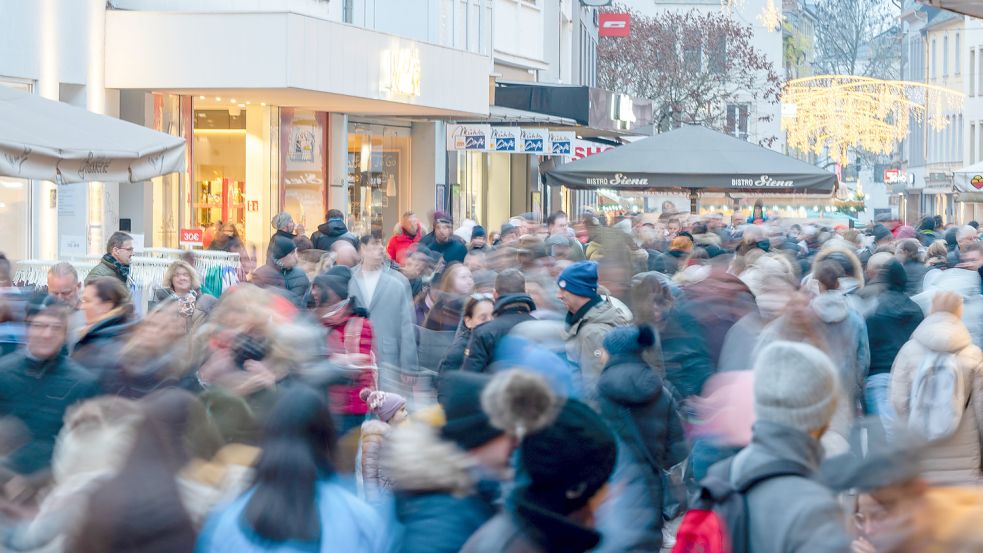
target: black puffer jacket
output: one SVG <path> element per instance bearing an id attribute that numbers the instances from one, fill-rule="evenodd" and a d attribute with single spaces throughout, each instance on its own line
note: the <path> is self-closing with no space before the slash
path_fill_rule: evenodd
<path id="1" fill-rule="evenodd" d="M 472 330 L 462 324 L 446 354 L 439 364 L 438 371 L 441 374 L 450 371 L 461 369 L 467 352 L 467 348 L 472 336 Z"/>
<path id="2" fill-rule="evenodd" d="M 292 302 L 300 308 L 306 307 L 304 304 L 307 293 L 310 287 L 310 282 L 306 274 L 298 268 L 284 269 L 271 261 L 253 272 L 252 283 L 262 288 L 277 288 L 288 291 Z"/>
<path id="3" fill-rule="evenodd" d="M 516 325 L 534 319 L 530 313 L 535 309 L 535 305 L 531 297 L 525 294 L 511 294 L 500 297 L 495 304 L 494 319 L 476 327 L 472 332 L 472 336 L 467 348 L 462 370 L 476 372 L 487 372 L 489 366 L 494 360 L 495 349 L 501 338 L 507 335 Z"/>
<path id="4" fill-rule="evenodd" d="M 598 381 L 597 395 L 601 413 L 619 438 L 619 464 L 623 480 L 615 484 L 626 486 L 625 496 L 637 498 L 631 509 L 633 531 L 618 539 L 618 550 L 641 551 L 658 551 L 662 545 L 663 507 L 662 472 L 683 461 L 688 454 L 688 448 L 675 402 L 657 374 L 636 352 L 611 356 Z"/>
<path id="5" fill-rule="evenodd" d="M 447 264 L 454 262 L 463 262 L 469 250 L 463 240 L 455 235 L 451 235 L 447 241 L 442 243 L 438 242 L 435 234 L 432 232 L 423 237 L 419 243 L 434 252 L 439 253 Z"/>
<path id="6" fill-rule="evenodd" d="M 883 288 L 877 296 L 877 305 L 872 314 L 867 317 L 866 322 L 870 352 L 870 362 L 869 375 L 889 373 L 898 353 L 924 318 L 921 308 L 904 293 L 908 284 L 906 272 L 899 262 L 893 261 L 885 269 L 884 278 L 871 284 L 868 288 Z"/>
<path id="7" fill-rule="evenodd" d="M 326 251 L 330 251 L 332 245 L 339 240 L 344 240 L 350 243 L 357 248 L 358 244 L 357 237 L 349 231 L 343 220 L 339 219 L 331 219 L 326 222 L 318 226 L 317 231 L 312 234 L 311 238 L 314 248 Z"/>

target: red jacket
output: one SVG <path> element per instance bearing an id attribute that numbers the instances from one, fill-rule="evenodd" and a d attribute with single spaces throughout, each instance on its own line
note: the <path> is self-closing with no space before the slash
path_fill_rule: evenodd
<path id="1" fill-rule="evenodd" d="M 329 319 L 321 319 L 322 324 L 328 329 L 327 342 L 330 354 L 361 354 L 372 357 L 373 331 L 371 323 L 368 318 L 352 313 L 350 306 L 344 313 Z M 353 386 L 329 386 L 329 401 L 332 412 L 344 414 L 367 414 L 368 406 L 359 396 L 360 389 L 367 387 L 375 389 L 375 372 L 371 367 L 360 370 L 357 384 Z"/>
<path id="2" fill-rule="evenodd" d="M 400 228 L 400 232 L 392 236 L 387 245 L 387 252 L 390 258 L 398 264 L 403 264 L 408 253 L 412 251 L 415 244 L 419 242 L 424 234 L 422 225 L 419 225 L 416 234 L 412 236 L 406 233 L 405 229 Z"/>

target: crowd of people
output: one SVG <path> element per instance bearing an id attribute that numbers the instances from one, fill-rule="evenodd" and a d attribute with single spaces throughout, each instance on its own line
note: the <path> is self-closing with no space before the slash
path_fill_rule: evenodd
<path id="1" fill-rule="evenodd" d="M 662 214 L 522 214 L 492 229 L 436 211 L 424 221 L 407 211 L 391 234 L 355 235 L 337 209 L 308 237 L 286 213 L 277 214 L 264 255 L 248 252 L 232 224 L 211 228 L 210 247 L 241 253 L 241 282 L 216 294 L 204 291 L 193 253 L 173 262 L 152 294 L 135 294 L 130 273 L 133 238 L 122 231 L 110 236 L 102 261 L 83 278 L 69 262 L 53 265 L 43 287 L 18 286 L 6 257 L 0 265 L 0 550 L 87 552 L 389 551 L 407 553 L 721 551 L 761 553 L 983 551 L 983 427 L 983 245 L 977 225 L 953 226 L 927 216 L 915 228 L 886 217 L 861 229 L 775 220 L 759 206 L 748 216 Z M 726 534 L 727 550 L 708 536 L 715 528 Z"/>

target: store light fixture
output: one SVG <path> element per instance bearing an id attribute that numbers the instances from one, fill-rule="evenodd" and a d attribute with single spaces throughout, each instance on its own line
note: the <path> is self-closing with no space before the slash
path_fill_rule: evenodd
<path id="1" fill-rule="evenodd" d="M 237 107 L 241 108 L 245 108 L 246 106 L 246 104 L 241 103 L 237 105 L 239 106 Z"/>
<path id="2" fill-rule="evenodd" d="M 261 104 L 260 105 L 264 107 L 267 105 L 265 102 L 261 102 Z"/>
<path id="3" fill-rule="evenodd" d="M 200 97 L 199 95 L 199 100 L 204 100 L 207 98 L 203 95 L 201 95 Z"/>
<path id="4" fill-rule="evenodd" d="M 231 98 L 230 101 L 230 103 L 234 103 L 233 104 L 237 103 L 237 102 L 235 98 Z"/>
<path id="5" fill-rule="evenodd" d="M 223 99 L 220 97 L 216 96 L 215 99 L 216 102 L 219 102 Z"/>

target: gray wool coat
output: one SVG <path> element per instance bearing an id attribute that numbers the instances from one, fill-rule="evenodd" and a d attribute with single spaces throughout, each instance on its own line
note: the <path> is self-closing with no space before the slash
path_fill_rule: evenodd
<path id="1" fill-rule="evenodd" d="M 795 476 L 783 476 L 769 479 L 752 488 L 747 494 L 751 549 L 755 553 L 844 553 L 850 551 L 850 540 L 847 533 L 845 516 L 832 491 L 814 480 Z M 792 460 L 817 472 L 823 453 L 822 447 L 818 441 L 801 431 L 771 421 L 759 421 L 754 424 L 752 443 L 735 456 L 732 467 L 731 481 L 735 483 L 745 474 L 775 460 Z"/>
<path id="2" fill-rule="evenodd" d="M 368 309 L 370 321 L 373 329 L 373 346 L 376 356 L 376 362 L 381 367 L 387 364 L 395 366 L 405 371 L 414 371 L 418 369 L 418 360 L 417 347 L 414 329 L 415 322 L 410 284 L 399 272 L 383 269 L 373 295 L 370 299 L 361 287 L 361 266 L 353 269 L 348 292 L 359 300 L 361 305 Z"/>

